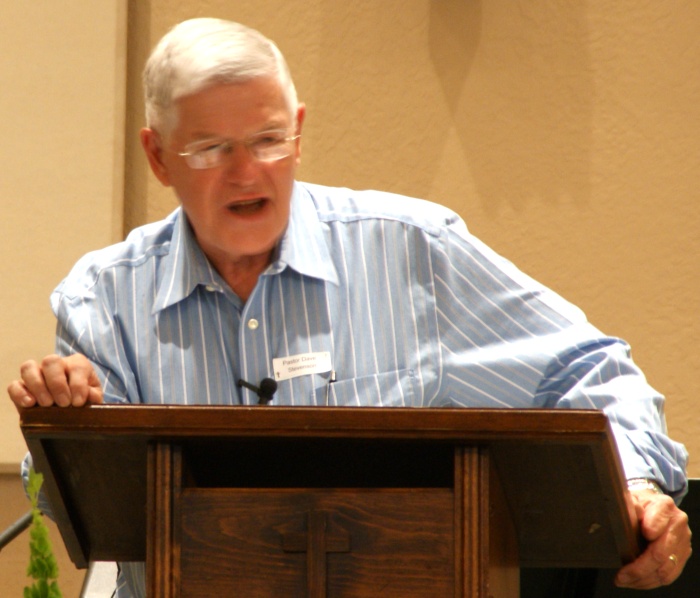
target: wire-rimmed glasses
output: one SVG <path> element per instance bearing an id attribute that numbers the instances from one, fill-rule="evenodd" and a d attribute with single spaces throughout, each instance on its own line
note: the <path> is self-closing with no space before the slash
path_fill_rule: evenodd
<path id="1" fill-rule="evenodd" d="M 284 129 L 275 129 L 258 133 L 240 141 L 223 138 L 211 138 L 194 141 L 186 145 L 183 152 L 177 154 L 185 158 L 187 165 L 194 169 L 208 169 L 222 165 L 233 152 L 236 145 L 241 144 L 246 148 L 254 159 L 264 162 L 276 161 L 287 157 L 293 153 L 293 147 L 292 142 L 298 139 L 300 135 L 289 135 L 289 131 Z"/>

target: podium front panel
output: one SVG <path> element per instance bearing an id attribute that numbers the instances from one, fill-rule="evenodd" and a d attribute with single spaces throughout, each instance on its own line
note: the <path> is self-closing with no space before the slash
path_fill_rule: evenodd
<path id="1" fill-rule="evenodd" d="M 305 596 L 311 575 L 324 579 L 328 598 L 347 596 L 410 596 L 416 598 L 435 598 L 454 595 L 454 496 L 449 489 L 391 490 L 378 489 L 308 490 L 264 490 L 191 489 L 183 492 L 181 518 L 181 591 L 183 596 Z"/>

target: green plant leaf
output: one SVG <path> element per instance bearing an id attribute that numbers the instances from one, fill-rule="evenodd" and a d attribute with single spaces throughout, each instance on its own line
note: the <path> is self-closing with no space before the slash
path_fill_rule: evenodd
<path id="1" fill-rule="evenodd" d="M 34 585 L 24 588 L 24 598 L 63 598 L 56 579 L 58 578 L 58 566 L 50 543 L 48 527 L 44 523 L 43 516 L 38 507 L 40 489 L 43 483 L 43 476 L 30 468 L 27 489 L 32 506 L 32 526 L 30 532 L 30 560 L 27 569 L 27 576 L 35 580 Z"/>

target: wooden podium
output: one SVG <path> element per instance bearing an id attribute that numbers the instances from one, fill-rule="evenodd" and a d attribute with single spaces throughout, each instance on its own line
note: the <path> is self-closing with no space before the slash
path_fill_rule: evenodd
<path id="1" fill-rule="evenodd" d="M 638 555 L 639 544 L 615 444 L 605 415 L 596 411 L 282 407 L 110 406 L 21 410 L 21 426 L 37 469 L 45 475 L 45 489 L 68 552 L 79 568 L 99 560 L 146 561 L 148 596 L 155 598 L 227 596 L 264 597 L 474 597 L 512 598 L 519 595 L 519 567 L 618 567 Z"/>

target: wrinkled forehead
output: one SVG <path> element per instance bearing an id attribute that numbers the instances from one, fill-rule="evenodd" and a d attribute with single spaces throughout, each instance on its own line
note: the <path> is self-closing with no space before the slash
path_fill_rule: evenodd
<path id="1" fill-rule="evenodd" d="M 291 111 L 285 96 L 283 87 L 276 77 L 269 76 L 256 78 L 238 83 L 213 83 L 196 92 L 184 95 L 173 103 L 166 116 L 167 131 L 160 131 L 165 134 L 175 132 L 176 128 L 181 133 L 203 135 L 224 130 L 234 131 L 248 135 L 260 131 L 272 129 L 288 129 L 297 125 L 297 111 Z"/>

